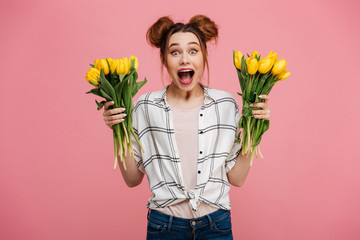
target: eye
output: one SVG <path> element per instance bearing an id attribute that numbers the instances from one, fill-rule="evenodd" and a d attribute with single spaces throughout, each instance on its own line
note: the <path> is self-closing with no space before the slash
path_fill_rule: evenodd
<path id="1" fill-rule="evenodd" d="M 179 52 L 176 50 L 169 52 L 173 55 L 179 55 Z"/>
<path id="2" fill-rule="evenodd" d="M 190 54 L 196 54 L 198 51 L 199 50 L 193 49 L 191 51 L 190 49 Z"/>

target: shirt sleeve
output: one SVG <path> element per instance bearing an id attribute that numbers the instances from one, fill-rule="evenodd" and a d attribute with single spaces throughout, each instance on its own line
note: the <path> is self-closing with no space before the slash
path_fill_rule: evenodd
<path id="1" fill-rule="evenodd" d="M 139 144 L 136 140 L 135 137 L 136 136 L 139 141 L 140 141 L 139 136 L 139 126 L 138 122 L 139 116 L 139 108 L 137 108 L 134 112 L 134 107 L 131 115 L 132 117 L 132 126 L 134 131 L 135 132 L 130 134 L 131 136 L 131 140 L 134 153 L 134 158 L 140 171 L 144 173 L 145 173 L 144 164 L 143 165 L 142 154 L 142 149 L 141 149 Z M 135 136 L 134 135 L 132 134 L 135 134 Z"/>
<path id="2" fill-rule="evenodd" d="M 238 124 L 240 119 L 240 115 L 238 105 L 235 99 L 235 109 L 236 107 L 235 114 L 235 123 L 234 123 L 237 130 L 235 136 L 233 145 L 230 151 L 229 155 L 225 161 L 225 167 L 226 173 L 230 171 L 234 166 L 237 160 L 237 158 L 240 153 L 242 148 L 240 144 L 240 138 L 238 142 L 237 139 L 238 134 L 240 131 Z"/>

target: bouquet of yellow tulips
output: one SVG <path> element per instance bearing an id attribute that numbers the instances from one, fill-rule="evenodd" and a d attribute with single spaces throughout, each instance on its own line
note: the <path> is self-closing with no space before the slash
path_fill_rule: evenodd
<path id="1" fill-rule="evenodd" d="M 285 68 L 288 63 L 283 59 L 277 61 L 277 53 L 271 51 L 265 58 L 261 59 L 261 57 L 257 51 L 253 51 L 251 57 L 248 53 L 246 59 L 240 51 L 233 51 L 233 62 L 236 68 L 242 93 L 238 93 L 242 98 L 243 105 L 242 110 L 242 115 L 239 122 L 239 128 L 243 129 L 243 135 L 240 141 L 242 149 L 241 154 L 246 155 L 251 154 L 251 158 L 250 167 L 252 164 L 254 155 L 258 156 L 258 154 L 263 158 L 261 153 L 259 144 L 263 135 L 269 128 L 269 120 L 253 118 L 251 104 L 264 101 L 258 97 L 262 94 L 268 95 L 275 84 L 279 81 L 285 80 L 290 74 Z M 255 111 L 261 108 L 253 108 Z M 240 132 L 238 138 L 239 140 L 241 132 Z"/>
<path id="2" fill-rule="evenodd" d="M 85 77 L 88 82 L 95 87 L 85 94 L 91 93 L 104 98 L 106 101 L 99 102 L 95 100 L 99 111 L 107 101 L 112 101 L 115 103 L 109 108 L 115 108 L 124 107 L 127 115 L 124 121 L 113 126 L 114 150 L 115 159 L 114 168 L 116 170 L 117 157 L 119 156 L 123 164 L 125 171 L 126 169 L 126 165 L 124 159 L 125 156 L 134 156 L 130 133 L 132 134 L 142 149 L 142 147 L 132 127 L 132 120 L 131 115 L 133 102 L 132 99 L 138 91 L 146 82 L 146 77 L 143 81 L 137 82 L 136 81 L 138 77 L 137 70 L 139 66 L 138 60 L 134 55 L 129 58 L 125 57 L 121 59 L 115 59 L 107 58 L 94 61 L 94 65 L 90 64 L 91 67 L 86 73 Z M 117 146 L 119 146 L 119 150 L 118 152 Z M 128 153 L 128 148 L 130 152 Z"/>

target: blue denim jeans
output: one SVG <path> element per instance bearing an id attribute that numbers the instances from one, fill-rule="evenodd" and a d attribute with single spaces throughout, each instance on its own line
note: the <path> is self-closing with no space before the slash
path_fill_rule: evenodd
<path id="1" fill-rule="evenodd" d="M 190 219 L 181 218 L 165 214 L 158 211 L 149 209 L 148 213 L 147 236 L 146 240 L 168 240 L 166 239 L 176 240 L 233 240 L 232 231 L 231 219 L 229 210 L 225 210 L 219 209 L 212 213 L 198 218 Z"/>

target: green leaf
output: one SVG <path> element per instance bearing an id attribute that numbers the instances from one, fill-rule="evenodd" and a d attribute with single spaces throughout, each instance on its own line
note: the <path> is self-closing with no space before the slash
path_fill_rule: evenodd
<path id="1" fill-rule="evenodd" d="M 86 92 L 87 94 L 90 93 L 94 94 L 98 96 L 103 97 L 101 93 L 99 88 L 95 88 L 93 89 L 92 89 L 88 92 Z"/>
<path id="2" fill-rule="evenodd" d="M 245 92 L 246 96 L 246 99 L 249 100 L 250 100 L 251 95 L 251 91 L 254 80 L 253 78 L 255 77 L 253 76 L 254 77 L 250 76 L 246 86 L 246 94 Z"/>
<path id="3" fill-rule="evenodd" d="M 270 76 L 270 71 L 268 72 L 261 77 L 257 85 L 257 86 L 256 90 L 255 90 L 258 95 L 261 95 L 261 90 L 263 89 L 264 85 L 265 84 L 267 79 L 269 80 L 271 80 L 267 78 Z"/>
<path id="4" fill-rule="evenodd" d="M 233 50 L 233 63 L 236 69 L 235 60 L 235 50 Z"/>
<path id="5" fill-rule="evenodd" d="M 110 97 L 112 96 L 110 96 L 102 89 L 100 89 L 100 91 L 102 95 L 102 97 L 103 97 L 107 100 L 112 101 L 115 100 Z"/>
<path id="6" fill-rule="evenodd" d="M 133 89 L 132 94 L 133 98 L 137 93 L 140 88 L 146 84 L 147 80 L 146 77 L 143 81 L 137 82 L 136 83 L 134 88 Z"/>
<path id="7" fill-rule="evenodd" d="M 121 90 L 122 82 L 119 82 L 115 85 L 114 90 L 116 92 L 117 96 L 121 95 Z"/>
<path id="8" fill-rule="evenodd" d="M 126 89 L 127 90 L 126 93 L 126 102 L 128 110 L 128 114 L 130 115 L 131 114 L 132 106 L 132 89 L 133 81 L 133 77 L 131 76 L 129 80 L 129 84 Z M 127 125 L 128 127 L 131 123 L 130 122 L 130 118 L 127 118 Z"/>
<path id="9" fill-rule="evenodd" d="M 102 88 L 107 95 L 114 101 L 115 101 L 115 106 L 118 107 L 117 105 L 117 101 L 116 94 L 112 85 L 109 83 L 104 74 L 103 71 L 101 71 L 100 76 L 101 80 L 101 84 Z"/>
<path id="10" fill-rule="evenodd" d="M 267 92 L 271 85 L 272 85 L 274 77 L 271 75 L 267 80 L 264 85 L 263 88 L 259 91 L 261 94 L 265 94 L 265 92 Z"/>
<path id="11" fill-rule="evenodd" d="M 257 136 L 255 136 L 253 145 L 251 146 L 254 147 L 255 147 L 260 144 L 263 134 L 269 129 L 270 121 L 266 119 L 257 119 L 260 120 L 259 133 L 258 131 Z"/>
<path id="12" fill-rule="evenodd" d="M 126 75 L 122 74 L 120 74 L 119 76 L 119 80 L 121 83 Z"/>
<path id="13" fill-rule="evenodd" d="M 111 72 L 109 73 L 110 79 L 109 83 L 113 86 L 114 86 L 116 85 L 115 78 L 116 69 L 113 74 Z"/>
<path id="14" fill-rule="evenodd" d="M 242 116 L 247 117 L 251 117 L 253 115 L 252 112 L 251 108 L 249 107 L 243 107 L 242 110 Z"/>
<path id="15" fill-rule="evenodd" d="M 245 76 L 246 72 L 246 64 L 244 56 L 242 56 L 241 61 L 241 70 L 242 74 L 244 74 Z M 245 77 L 244 75 L 243 77 Z"/>
<path id="16" fill-rule="evenodd" d="M 244 91 L 245 79 L 244 81 L 243 75 L 240 70 L 236 68 L 237 72 L 240 85 L 242 91 Z"/>
<path id="17" fill-rule="evenodd" d="M 243 124 L 244 118 L 245 117 L 241 116 L 238 124 L 239 128 L 243 128 Z"/>
<path id="18" fill-rule="evenodd" d="M 95 101 L 98 107 L 97 110 L 101 110 L 104 105 L 106 102 L 107 101 L 102 101 L 99 103 L 96 99 Z"/>
<path id="19" fill-rule="evenodd" d="M 250 95 L 250 100 L 252 103 L 256 101 L 255 98 L 256 100 L 255 92 L 256 94 L 256 90 L 258 83 L 258 79 L 260 75 L 261 74 L 257 72 L 253 77 L 253 79 Z"/>
<path id="20" fill-rule="evenodd" d="M 136 71 L 135 66 L 135 60 L 133 57 L 131 60 L 130 58 L 131 64 L 131 65 L 130 69 L 134 69 L 132 70 Z"/>
<path id="21" fill-rule="evenodd" d="M 252 145 L 251 146 L 251 147 L 255 147 L 259 145 L 261 141 L 261 138 L 263 137 L 258 137 L 260 138 L 255 139 Z"/>
<path id="22" fill-rule="evenodd" d="M 240 96 L 242 96 L 242 93 L 238 92 L 236 93 Z"/>
<path id="23" fill-rule="evenodd" d="M 136 70 L 135 70 L 133 74 L 134 76 L 133 77 L 135 82 L 138 78 L 138 74 Z"/>
<path id="24" fill-rule="evenodd" d="M 99 86 L 100 85 L 96 82 L 91 81 L 93 80 L 89 80 L 90 83 L 95 86 Z"/>
<path id="25" fill-rule="evenodd" d="M 121 100 L 124 96 L 124 86 L 128 84 L 127 81 L 124 80 L 120 82 L 120 85 L 115 86 L 116 88 L 115 90 L 117 94 L 118 100 L 118 102 L 122 104 L 121 106 L 125 107 L 121 102 Z"/>
<path id="26" fill-rule="evenodd" d="M 269 120 L 265 120 L 264 122 L 264 126 L 262 131 L 262 135 L 263 134 L 268 130 L 270 125 L 270 121 Z"/>
<path id="27" fill-rule="evenodd" d="M 94 65 L 92 64 L 89 65 L 93 68 L 94 68 Z"/>

